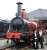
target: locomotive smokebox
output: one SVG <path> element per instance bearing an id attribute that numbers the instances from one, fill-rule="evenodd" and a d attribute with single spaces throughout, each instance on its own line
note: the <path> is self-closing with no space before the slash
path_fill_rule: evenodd
<path id="1" fill-rule="evenodd" d="M 20 15 L 21 11 L 21 5 L 24 3 L 20 2 L 15 3 L 19 6 L 18 7 L 17 17 L 22 16 Z"/>

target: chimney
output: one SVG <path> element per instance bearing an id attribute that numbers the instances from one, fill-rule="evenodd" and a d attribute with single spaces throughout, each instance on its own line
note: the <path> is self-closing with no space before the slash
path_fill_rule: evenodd
<path id="1" fill-rule="evenodd" d="M 18 5 L 18 11 L 17 9 L 18 13 L 17 11 L 17 17 L 20 17 L 21 11 L 21 5 L 24 3 L 19 2 L 15 3 Z"/>

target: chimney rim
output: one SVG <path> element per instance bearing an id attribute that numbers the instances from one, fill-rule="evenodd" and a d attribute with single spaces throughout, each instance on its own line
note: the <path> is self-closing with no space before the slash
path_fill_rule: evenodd
<path id="1" fill-rule="evenodd" d="M 20 4 L 24 4 L 22 2 L 19 2 L 15 3 L 19 5 Z"/>

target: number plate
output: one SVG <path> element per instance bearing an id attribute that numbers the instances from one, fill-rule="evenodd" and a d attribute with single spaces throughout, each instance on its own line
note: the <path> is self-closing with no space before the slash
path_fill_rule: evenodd
<path id="1" fill-rule="evenodd" d="M 24 40 L 20 40 L 20 42 L 24 42 Z"/>

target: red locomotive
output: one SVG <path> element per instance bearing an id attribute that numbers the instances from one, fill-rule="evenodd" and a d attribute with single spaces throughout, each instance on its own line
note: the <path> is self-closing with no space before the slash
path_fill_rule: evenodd
<path id="1" fill-rule="evenodd" d="M 7 40 L 11 39 L 11 41 L 12 41 L 16 44 L 14 45 L 19 47 L 26 46 L 29 44 L 30 40 L 28 39 L 30 39 L 32 34 L 32 30 L 36 28 L 36 25 L 34 23 L 30 22 L 27 20 L 20 17 L 21 9 L 21 4 L 23 4 L 19 2 L 17 3 L 18 5 L 18 11 L 15 18 L 11 20 L 11 23 L 7 23 L 9 24 L 5 26 L 8 26 L 5 28 L 8 28 L 4 30 L 7 30 L 3 33 L 5 33 L 4 37 L 5 35 L 5 38 L 9 39 Z M 20 45 L 21 46 L 19 46 L 19 45 Z"/>

